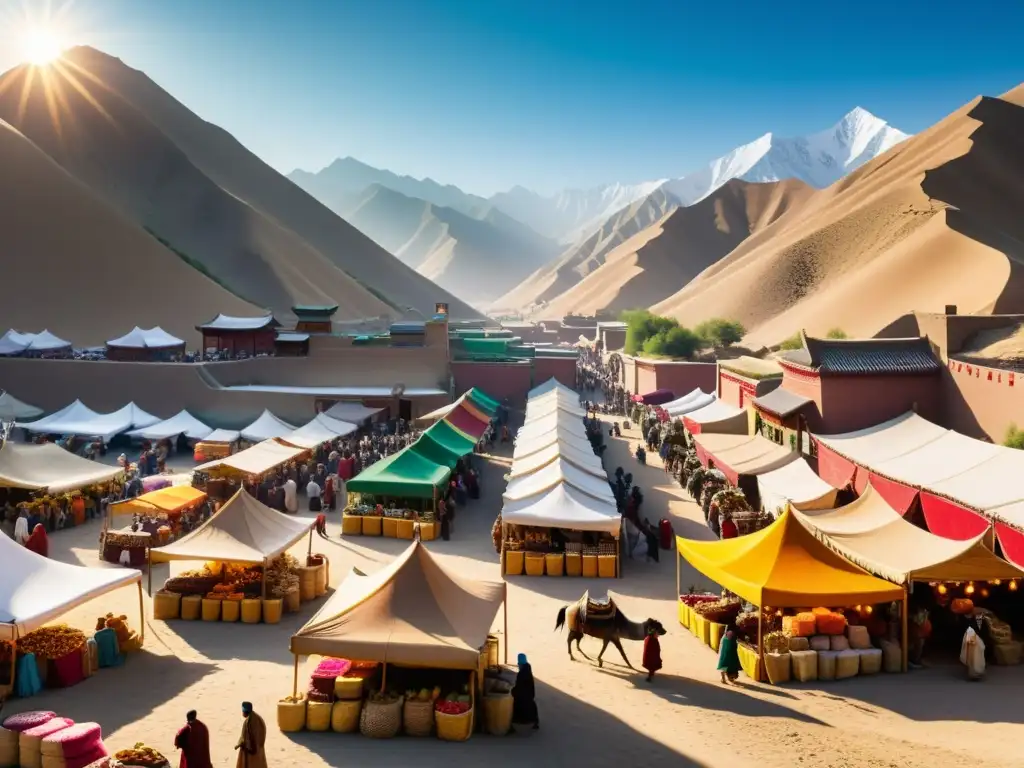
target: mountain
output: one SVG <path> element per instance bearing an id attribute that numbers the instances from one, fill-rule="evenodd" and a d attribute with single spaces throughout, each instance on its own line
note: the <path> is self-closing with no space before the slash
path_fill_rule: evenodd
<path id="1" fill-rule="evenodd" d="M 5 295 L 0 307 L 0 328 L 39 331 L 45 328 L 79 345 L 95 345 L 122 335 L 136 325 L 147 327 L 158 325 L 189 342 L 191 348 L 198 346 L 199 336 L 194 326 L 218 314 L 255 315 L 260 312 L 159 243 L 131 220 L 83 185 L 9 124 L 0 120 L 0 229 L 3 233 Z M 155 300 L 163 295 L 177 298 L 173 301 Z"/>
<path id="2" fill-rule="evenodd" d="M 485 304 L 521 282 L 529 273 L 555 256 L 557 252 L 555 244 L 494 209 L 487 211 L 482 219 L 473 218 L 453 209 L 410 197 L 381 184 L 372 184 L 350 209 L 338 211 L 348 221 L 410 266 L 455 295 L 470 298 L 478 304 Z"/>
<path id="3" fill-rule="evenodd" d="M 569 314 L 592 315 L 602 309 L 614 312 L 652 305 L 665 299 L 743 243 L 768 233 L 775 225 L 796 212 L 815 193 L 811 187 L 797 180 L 759 184 L 731 180 L 701 201 L 691 206 L 674 206 L 658 220 L 611 249 L 583 275 L 571 269 L 575 277 L 570 286 L 547 303 L 536 307 L 536 312 L 548 317 L 559 317 Z"/>
<path id="4" fill-rule="evenodd" d="M 824 190 L 817 191 L 799 207 L 756 236 L 751 237 L 672 296 L 654 305 L 652 311 L 673 316 L 689 326 L 716 315 L 740 320 L 749 330 L 745 345 L 774 345 L 801 329 L 819 335 L 836 326 L 853 336 L 873 336 L 901 316 L 912 311 L 941 312 L 946 304 L 955 304 L 963 314 L 1014 313 L 1024 311 L 1024 222 L 1019 215 L 1024 203 L 1024 84 L 998 98 L 979 97 L 924 132 L 906 140 Z"/>
<path id="5" fill-rule="evenodd" d="M 74 48 L 32 84 L 33 70 L 20 66 L 0 78 L 0 118 L 11 123 L 86 185 L 250 301 L 285 315 L 294 303 L 339 303 L 338 320 L 401 316 L 411 307 L 424 314 L 433 313 L 434 301 L 448 301 L 454 317 L 478 317 L 476 310 L 424 279 L 257 158 L 223 130 L 200 119 L 143 74 L 126 66 L 119 60 L 89 48 Z M 55 96 L 56 120 L 50 113 L 47 92 Z"/>
<path id="6" fill-rule="evenodd" d="M 429 178 L 421 180 L 373 167 L 350 157 L 344 157 L 336 160 L 321 171 L 314 173 L 298 169 L 288 174 L 288 178 L 336 212 L 349 209 L 359 201 L 367 189 L 376 185 L 396 191 L 408 197 L 421 199 L 437 206 L 450 208 L 473 218 L 483 218 L 492 206 L 486 199 L 463 192 L 455 185 L 442 185 Z"/>

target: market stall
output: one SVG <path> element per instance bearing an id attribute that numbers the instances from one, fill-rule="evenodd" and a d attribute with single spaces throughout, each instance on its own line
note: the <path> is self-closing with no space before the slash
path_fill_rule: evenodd
<path id="1" fill-rule="evenodd" d="M 481 679 L 488 668 L 497 666 L 497 638 L 489 634 L 499 609 L 505 605 L 504 657 L 508 658 L 506 584 L 499 582 L 468 580 L 452 573 L 417 541 L 385 567 L 367 576 L 353 570 L 323 607 L 291 639 L 290 649 L 294 656 L 293 695 L 279 704 L 279 723 L 284 730 L 313 730 L 356 731 L 379 738 L 404 733 L 459 741 L 469 739 L 475 724 L 483 720 L 480 704 Z M 308 691 L 299 691 L 299 657 L 312 655 L 325 657 L 312 674 Z M 510 701 L 507 697 L 501 702 L 511 718 Z"/>
<path id="2" fill-rule="evenodd" d="M 135 498 L 109 504 L 103 522 L 103 529 L 100 540 L 100 555 L 104 561 L 138 567 L 142 567 L 148 560 L 147 550 L 153 546 L 161 546 L 189 531 L 200 522 L 200 508 L 208 498 L 206 493 L 189 485 L 173 485 L 143 494 Z"/>
<path id="3" fill-rule="evenodd" d="M 762 508 L 776 517 L 788 505 L 797 510 L 808 511 L 823 509 L 830 509 L 834 507 L 838 491 L 815 473 L 810 467 L 805 459 L 801 457 L 776 469 L 757 475 L 758 487 Z"/>
<path id="4" fill-rule="evenodd" d="M 720 636 L 724 625 L 733 622 L 748 641 L 740 644 L 740 660 L 746 673 L 757 681 L 766 669 L 770 681 L 832 679 L 880 671 L 885 650 L 873 646 L 856 610 L 840 613 L 838 609 L 897 602 L 906 616 L 906 593 L 902 588 L 876 577 L 829 548 L 793 513 L 787 510 L 769 527 L 745 536 L 718 541 L 697 541 L 676 537 L 677 553 L 709 579 L 736 596 L 691 607 L 680 592 L 681 568 L 677 557 L 677 594 L 680 598 L 680 620 L 709 645 Z M 904 630 L 895 649 L 895 670 L 903 669 L 899 649 L 906 646 L 907 638 Z M 744 600 L 753 608 L 742 612 Z"/>
<path id="5" fill-rule="evenodd" d="M 0 672 L 0 700 L 5 689 L 13 690 L 23 672 L 27 675 L 25 682 L 28 690 L 35 692 L 28 683 L 28 678 L 50 677 L 31 673 L 27 667 L 39 665 L 45 669 L 51 661 L 56 668 L 54 680 L 56 685 L 68 685 L 81 680 L 84 654 L 89 652 L 84 633 L 58 625 L 50 628 L 45 625 L 84 603 L 132 583 L 138 584 L 140 618 L 138 636 L 132 634 L 132 647 L 140 647 L 144 638 L 144 620 L 141 575 L 138 571 L 120 568 L 96 568 L 73 565 L 39 556 L 6 536 L 0 535 L 0 629 L 0 645 L 7 644 L 0 655 L 8 662 Z M 34 658 L 25 655 L 30 647 Z"/>
<path id="6" fill-rule="evenodd" d="M 234 452 L 241 437 L 240 431 L 221 429 L 215 429 L 203 439 L 196 443 L 193 450 L 193 458 L 196 463 L 204 463 L 229 456 Z"/>
<path id="7" fill-rule="evenodd" d="M 443 418 L 463 404 L 470 406 L 478 412 L 484 419 L 488 420 L 496 414 L 499 403 L 478 389 L 471 388 L 452 403 L 441 407 L 424 415 L 418 417 L 413 421 L 423 424 L 433 423 Z"/>
<path id="8" fill-rule="evenodd" d="M 509 474 L 510 479 L 525 475 L 530 474 L 558 460 L 567 462 L 584 471 L 599 478 L 607 480 L 607 474 L 600 459 L 589 446 L 581 446 L 577 443 L 566 443 L 552 442 L 540 449 L 513 462 Z"/>
<path id="9" fill-rule="evenodd" d="M 385 409 L 367 407 L 360 402 L 340 401 L 331 405 L 323 414 L 333 419 L 361 425 L 366 424 Z"/>
<path id="10" fill-rule="evenodd" d="M 276 438 L 295 431 L 295 427 L 278 418 L 268 410 L 264 410 L 256 420 L 240 431 L 241 438 L 251 443 L 258 443 Z"/>
<path id="11" fill-rule="evenodd" d="M 307 449 L 313 449 L 322 444 L 332 442 L 337 438 L 349 435 L 357 431 L 358 425 L 342 421 L 322 413 L 316 415 L 310 422 L 292 431 L 278 437 L 279 442 Z"/>
<path id="12" fill-rule="evenodd" d="M 149 589 L 152 593 L 152 564 L 180 560 L 207 561 L 202 569 L 169 578 L 154 599 L 154 618 L 196 618 L 200 616 L 205 620 L 256 622 L 277 623 L 284 606 L 297 611 L 299 602 L 312 599 L 326 591 L 326 566 L 312 566 L 312 521 L 297 520 L 267 507 L 244 491 L 239 491 L 202 525 L 173 543 L 150 550 Z M 286 552 L 304 536 L 310 537 L 306 571 Z"/>
<path id="13" fill-rule="evenodd" d="M 371 465 L 348 482 L 347 489 L 352 501 L 343 513 L 342 530 L 345 535 L 373 535 L 412 539 L 416 523 L 420 526 L 421 539 L 426 540 L 436 538 L 435 521 L 437 500 L 443 496 L 443 491 L 452 471 L 450 467 L 427 458 L 410 446 Z"/>
<path id="14" fill-rule="evenodd" d="M 4 391 L 0 391 L 0 421 L 4 422 L 29 420 L 41 416 L 44 412 L 43 410 L 34 406 L 28 404 L 16 398 L 8 392 Z"/>
<path id="15" fill-rule="evenodd" d="M 458 461 L 475 450 L 476 439 L 457 429 L 448 422 L 446 417 L 425 430 L 409 447 L 412 452 L 416 453 L 433 462 L 453 469 Z"/>
<path id="16" fill-rule="evenodd" d="M 0 487 L 38 491 L 54 494 L 107 482 L 123 475 L 122 467 L 106 465 L 79 457 L 51 443 L 38 445 L 13 443 L 7 440 L 0 447 Z"/>
<path id="17" fill-rule="evenodd" d="M 553 391 L 559 391 L 578 399 L 578 393 L 574 390 L 558 381 L 553 377 L 530 390 L 527 394 L 527 400 L 531 401 L 549 393 Z"/>
<path id="18" fill-rule="evenodd" d="M 104 414 L 94 411 L 83 404 L 79 399 L 71 404 L 50 415 L 38 420 L 26 422 L 19 421 L 17 425 L 33 433 L 42 434 L 75 435 L 101 438 L 105 442 L 109 442 L 114 436 L 133 429 L 148 427 L 160 421 L 158 417 L 147 413 L 132 402 L 117 411 Z"/>
<path id="19" fill-rule="evenodd" d="M 748 418 L 747 411 L 716 399 L 701 408 L 685 413 L 682 417 L 686 429 L 693 435 L 705 433 L 723 433 L 739 435 L 746 435 L 748 431 Z"/>
<path id="20" fill-rule="evenodd" d="M 269 439 L 233 454 L 197 466 L 194 470 L 210 477 L 205 491 L 213 498 L 228 498 L 234 494 L 240 480 L 246 477 L 259 478 L 289 462 L 296 461 L 308 454 L 308 449 L 284 444 L 276 440 Z"/>
<path id="21" fill-rule="evenodd" d="M 175 439 L 183 435 L 186 439 L 200 441 L 208 438 L 214 430 L 200 421 L 185 409 L 170 418 L 139 429 L 132 430 L 127 433 L 129 437 L 154 441 Z"/>

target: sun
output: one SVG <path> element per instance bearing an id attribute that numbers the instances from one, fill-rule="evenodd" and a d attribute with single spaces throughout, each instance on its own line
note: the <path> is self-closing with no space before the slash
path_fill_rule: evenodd
<path id="1" fill-rule="evenodd" d="M 54 30 L 40 26 L 28 28 L 22 37 L 22 49 L 24 58 L 28 63 L 38 66 L 45 66 L 59 58 L 63 50 L 63 45 L 59 36 Z"/>

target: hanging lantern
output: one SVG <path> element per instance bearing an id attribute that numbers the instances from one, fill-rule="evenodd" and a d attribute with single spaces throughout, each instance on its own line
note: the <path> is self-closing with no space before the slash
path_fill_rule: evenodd
<path id="1" fill-rule="evenodd" d="M 1001 580 L 999 579 L 995 579 L 990 582 L 991 585 L 996 586 L 1000 586 L 1001 584 Z"/>
<path id="2" fill-rule="evenodd" d="M 1011 580 L 1008 585 L 1008 589 L 1012 592 L 1017 591 L 1018 586 L 1016 580 Z"/>
<path id="3" fill-rule="evenodd" d="M 969 582 L 966 587 L 964 591 L 966 595 L 971 595 L 975 593 L 975 588 L 973 582 Z"/>
<path id="4" fill-rule="evenodd" d="M 868 605 L 864 607 L 864 611 L 863 612 L 867 615 L 871 615 L 873 611 L 873 607 L 870 605 Z"/>
<path id="5" fill-rule="evenodd" d="M 938 594 L 943 595 L 947 594 L 948 590 L 948 589 L 945 584 L 940 584 L 937 588 L 937 590 Z"/>
<path id="6" fill-rule="evenodd" d="M 990 593 L 988 589 L 983 587 L 979 592 L 980 597 L 983 598 L 988 598 Z"/>

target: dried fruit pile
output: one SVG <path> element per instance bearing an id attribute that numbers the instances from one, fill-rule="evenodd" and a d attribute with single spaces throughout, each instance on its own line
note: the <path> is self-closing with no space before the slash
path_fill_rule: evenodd
<path id="1" fill-rule="evenodd" d="M 132 748 L 121 750 L 115 753 L 114 758 L 122 763 L 126 765 L 149 766 L 155 766 L 164 765 L 168 763 L 167 759 L 158 751 L 148 746 L 141 742 L 137 742 Z"/>
<path id="2" fill-rule="evenodd" d="M 53 660 L 62 658 L 73 652 L 80 650 L 86 642 L 86 636 L 82 631 L 71 627 L 65 624 L 59 624 L 45 627 L 35 630 L 18 639 L 17 643 L 19 651 L 26 654 L 31 652 L 39 659 Z"/>
<path id="3" fill-rule="evenodd" d="M 708 620 L 717 623 L 724 624 L 728 624 L 733 622 L 739 614 L 741 607 L 740 601 L 735 598 L 726 598 L 711 602 L 705 602 L 699 603 L 693 606 L 694 611 Z"/>

